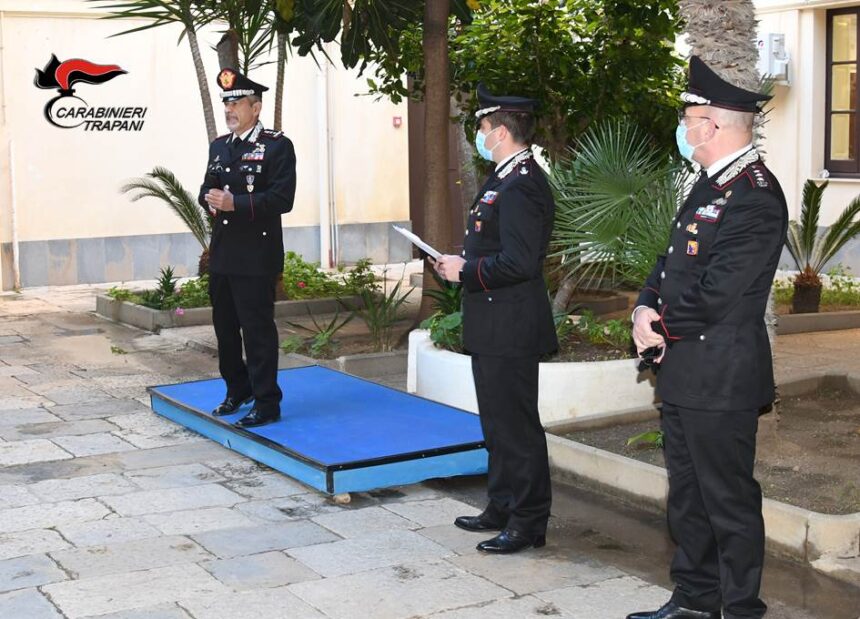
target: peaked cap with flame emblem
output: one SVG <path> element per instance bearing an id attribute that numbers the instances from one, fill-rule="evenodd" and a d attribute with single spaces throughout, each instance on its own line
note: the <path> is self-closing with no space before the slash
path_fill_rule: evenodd
<path id="1" fill-rule="evenodd" d="M 255 82 L 239 72 L 231 68 L 224 68 L 219 73 L 217 77 L 217 83 L 222 90 L 221 95 L 222 102 L 236 101 L 246 96 L 253 95 L 261 98 L 263 92 L 269 88 Z"/>

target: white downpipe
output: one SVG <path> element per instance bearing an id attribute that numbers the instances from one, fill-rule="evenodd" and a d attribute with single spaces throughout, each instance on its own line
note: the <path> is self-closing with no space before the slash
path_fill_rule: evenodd
<path id="1" fill-rule="evenodd" d="M 17 221 L 17 211 L 15 162 L 13 141 L 10 138 L 9 145 L 9 172 L 10 178 L 11 200 L 10 211 L 11 209 L 11 223 L 13 267 L 13 284 L 14 290 L 18 291 L 21 287 L 19 255 L 19 245 Z"/>
<path id="2" fill-rule="evenodd" d="M 323 62 L 317 72 L 317 94 L 318 178 L 320 241 L 320 265 L 327 268 L 332 266 L 331 219 L 330 214 L 330 181 L 331 171 L 329 151 L 329 108 L 328 85 L 328 64 Z"/>
<path id="3" fill-rule="evenodd" d="M 334 132 L 331 131 L 330 116 L 331 106 L 330 103 L 327 107 L 329 130 L 327 131 L 328 147 L 328 173 L 327 178 L 328 186 L 330 231 L 332 248 L 330 267 L 335 267 L 340 261 L 339 229 L 335 189 L 335 165 L 333 155 L 335 151 L 335 139 Z M 326 91 L 329 103 L 331 99 L 330 89 L 331 83 L 327 74 Z"/>

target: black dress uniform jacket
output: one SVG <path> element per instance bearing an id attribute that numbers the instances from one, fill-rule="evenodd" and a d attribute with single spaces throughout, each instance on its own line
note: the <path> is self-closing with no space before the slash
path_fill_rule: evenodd
<path id="1" fill-rule="evenodd" d="M 491 175 L 480 191 L 469 213 L 464 248 L 465 263 L 462 274 L 463 294 L 464 347 L 469 353 L 510 357 L 540 355 L 553 352 L 558 348 L 552 313 L 542 274 L 545 257 L 552 229 L 555 208 L 550 187 L 531 152 L 527 150 L 517 155 L 501 169 Z"/>
<path id="2" fill-rule="evenodd" d="M 265 130 L 259 122 L 245 140 L 237 144 L 231 134 L 217 138 L 210 145 L 207 172 L 198 197 L 199 204 L 209 212 L 204 196 L 212 188 L 223 189 L 227 186 L 234 197 L 235 212 L 217 212 L 212 221 L 212 237 L 210 247 L 210 273 L 251 276 L 276 275 L 283 270 L 284 254 L 281 215 L 292 210 L 296 187 L 295 154 L 292 142 L 280 132 Z"/>
<path id="3" fill-rule="evenodd" d="M 731 410 L 756 409 L 771 403 L 775 397 L 771 350 L 764 321 L 767 299 L 786 235 L 788 215 L 785 197 L 777 182 L 753 148 L 742 155 L 725 169 L 710 179 L 702 174 L 675 218 L 666 255 L 659 257 L 636 303 L 655 309 L 662 317 L 653 327 L 667 339 L 668 347 L 657 380 L 657 390 L 664 402 L 697 410 Z"/>

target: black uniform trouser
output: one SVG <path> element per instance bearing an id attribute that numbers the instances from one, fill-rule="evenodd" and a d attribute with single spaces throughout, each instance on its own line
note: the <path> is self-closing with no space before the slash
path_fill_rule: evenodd
<path id="1" fill-rule="evenodd" d="M 669 476 L 668 517 L 670 533 L 678 546 L 671 565 L 671 576 L 676 586 L 672 600 L 684 607 L 699 610 L 718 611 L 722 606 L 725 619 L 763 617 L 767 607 L 759 597 L 764 555 L 764 530 L 761 489 L 753 475 L 758 417 L 757 411 L 707 411 L 684 408 L 663 402 L 662 417 L 666 461 Z"/>
<path id="2" fill-rule="evenodd" d="M 228 396 L 241 397 L 252 394 L 255 400 L 254 406 L 264 412 L 279 412 L 282 393 L 277 383 L 278 355 L 278 335 L 274 320 L 274 276 L 246 276 L 209 273 L 209 293 L 213 310 L 213 322 L 218 344 L 219 370 L 226 383 Z M 243 359 L 243 338 L 247 366 Z"/>
<path id="3" fill-rule="evenodd" d="M 545 433 L 539 419 L 538 408 L 538 388 L 539 358 L 535 356 L 518 358 L 472 355 L 472 367 L 483 434 L 489 455 L 488 484 L 489 503 L 483 514 L 488 518 L 522 533 L 533 535 L 545 534 L 551 506 L 551 489 Z"/>

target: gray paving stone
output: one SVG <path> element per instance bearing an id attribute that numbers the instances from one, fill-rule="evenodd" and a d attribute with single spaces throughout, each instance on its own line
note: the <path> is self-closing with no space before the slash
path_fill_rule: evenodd
<path id="1" fill-rule="evenodd" d="M 133 412 L 147 412 L 147 408 L 139 402 L 133 399 L 113 399 L 83 404 L 56 405 L 50 409 L 53 414 L 65 420 L 75 420 L 101 418 L 105 418 Z"/>
<path id="2" fill-rule="evenodd" d="M 55 422 L 62 420 L 44 408 L 24 408 L 26 409 L 8 410 L 0 411 L 0 427 L 6 427 L 27 424 L 31 424 Z"/>
<path id="3" fill-rule="evenodd" d="M 224 584 L 236 590 L 248 590 L 277 587 L 295 583 L 318 579 L 321 577 L 304 565 L 280 552 L 276 551 L 235 558 L 203 562 L 199 564 Z"/>
<path id="4" fill-rule="evenodd" d="M 112 399 L 111 395 L 99 389 L 79 386 L 79 384 L 74 386 L 67 386 L 46 388 L 41 386 L 32 386 L 31 390 L 48 399 L 53 403 L 61 405 L 66 404 L 78 404 Z"/>
<path id="5" fill-rule="evenodd" d="M 384 504 L 385 508 L 424 527 L 428 527 L 452 523 L 456 517 L 463 515 L 477 514 L 477 510 L 470 505 L 450 498 L 439 498 L 427 500 L 390 503 Z"/>
<path id="6" fill-rule="evenodd" d="M 53 439 L 53 442 L 70 452 L 76 457 L 96 455 L 126 451 L 137 449 L 135 446 L 109 433 L 100 433 L 81 436 L 61 437 Z"/>
<path id="7" fill-rule="evenodd" d="M 114 455 L 112 459 L 119 466 L 128 471 L 183 464 L 198 463 L 207 464 L 207 460 L 216 460 L 228 458 L 232 452 L 214 441 L 204 440 L 203 441 L 181 445 L 126 452 Z M 236 455 L 235 460 L 246 460 L 243 456 Z"/>
<path id="8" fill-rule="evenodd" d="M 10 365 L 0 367 L 0 377 L 17 377 L 35 374 L 39 373 L 25 365 Z"/>
<path id="9" fill-rule="evenodd" d="M 36 495 L 44 500 L 53 502 L 67 500 L 108 495 L 121 494 L 138 491 L 140 488 L 120 475 L 114 474 L 99 474 L 76 477 L 69 479 L 51 479 L 38 482 L 30 486 L 31 491 Z"/>
<path id="10" fill-rule="evenodd" d="M 510 592 L 447 563 L 441 562 L 405 563 L 345 576 L 290 585 L 289 589 L 301 598 L 333 619 L 350 619 L 367 615 L 370 608 L 374 619 L 403 619 L 426 615 L 448 609 L 477 604 L 511 596 Z"/>
<path id="11" fill-rule="evenodd" d="M 0 592 L 31 587 L 36 587 L 64 580 L 68 577 L 45 555 L 31 555 L 0 561 Z"/>
<path id="12" fill-rule="evenodd" d="M 17 441 L 38 438 L 51 439 L 57 437 L 83 435 L 101 432 L 110 432 L 117 429 L 115 426 L 103 420 L 94 419 L 68 422 L 64 421 L 44 423 L 18 425 L 13 427 L 0 428 L 0 437 L 10 441 Z"/>
<path id="13" fill-rule="evenodd" d="M 532 596 L 525 596 L 518 598 L 507 598 L 493 601 L 489 603 L 470 606 L 453 610 L 444 611 L 427 616 L 428 619 L 545 619 L 549 617 L 556 619 L 571 619 L 571 615 L 551 603 L 546 602 Z"/>
<path id="14" fill-rule="evenodd" d="M 53 528 L 75 523 L 97 520 L 111 513 L 104 505 L 93 499 L 81 499 L 81 500 L 25 506 L 0 511 L 0 522 L 5 533 L 25 530 Z"/>
<path id="15" fill-rule="evenodd" d="M 185 464 L 163 467 L 159 467 L 130 471 L 124 475 L 143 489 L 163 489 L 221 482 L 225 479 L 213 470 L 200 464 Z"/>
<path id="16" fill-rule="evenodd" d="M 0 617 L 11 619 L 64 619 L 53 605 L 37 589 L 25 589 L 7 593 L 0 595 Z"/>
<path id="17" fill-rule="evenodd" d="M 552 556 L 551 539 L 550 545 L 542 549 L 531 550 L 511 556 L 489 556 L 475 552 L 468 555 L 448 559 L 450 562 L 470 572 L 483 577 L 520 595 L 577 585 L 587 585 L 622 576 L 623 572 L 613 567 L 603 566 L 582 556 Z"/>
<path id="18" fill-rule="evenodd" d="M 164 536 L 127 542 L 54 552 L 50 556 L 63 568 L 73 574 L 77 578 L 87 578 L 125 572 L 136 571 L 181 564 L 197 563 L 211 558 L 210 554 L 197 544 L 186 537 L 178 536 Z"/>
<path id="19" fill-rule="evenodd" d="M 39 498 L 22 485 L 4 485 L 0 487 L 0 510 L 35 504 L 39 502 Z"/>
<path id="20" fill-rule="evenodd" d="M 230 454 L 230 457 L 211 460 L 202 463 L 214 470 L 227 479 L 234 480 L 257 476 L 271 471 L 271 469 L 257 462 L 233 452 L 229 452 L 225 449 L 224 455 Z"/>
<path id="21" fill-rule="evenodd" d="M 207 439 L 195 433 L 180 426 L 176 426 L 175 428 L 158 435 L 143 434 L 133 430 L 118 430 L 115 434 L 136 447 L 142 449 L 152 449 L 162 447 L 181 445 L 185 445 L 197 442 L 207 442 Z"/>
<path id="22" fill-rule="evenodd" d="M 43 590 L 69 619 L 77 619 L 90 616 L 150 607 L 172 602 L 184 596 L 209 596 L 228 593 L 227 589 L 206 571 L 196 565 L 180 565 L 65 582 L 45 586 Z"/>
<path id="23" fill-rule="evenodd" d="M 401 529 L 417 529 L 419 525 L 378 506 L 373 506 L 355 510 L 347 510 L 315 516 L 312 520 L 317 523 L 345 538 L 358 537 L 378 532 Z"/>
<path id="24" fill-rule="evenodd" d="M 48 398 L 33 394 L 34 395 L 17 395 L 0 397 L 0 417 L 7 415 L 10 412 L 16 410 L 26 410 L 46 406 L 50 406 L 55 403 Z"/>
<path id="25" fill-rule="evenodd" d="M 130 610 L 120 611 L 116 613 L 102 614 L 95 616 L 91 615 L 85 619 L 192 619 L 189 614 L 175 604 L 160 604 L 155 606 Z"/>
<path id="26" fill-rule="evenodd" d="M 476 553 L 476 546 L 479 542 L 490 538 L 494 532 L 484 533 L 476 533 L 467 531 L 460 529 L 452 524 L 446 524 L 433 527 L 422 528 L 416 532 L 447 548 L 460 555 L 471 555 Z"/>
<path id="27" fill-rule="evenodd" d="M 380 489 L 375 490 L 368 493 L 382 503 L 398 502 L 435 499 L 444 496 L 437 491 L 422 484 L 411 484 L 411 485 Z"/>
<path id="28" fill-rule="evenodd" d="M 150 490 L 122 495 L 103 497 L 103 501 L 119 514 L 129 516 L 222 506 L 231 506 L 245 501 L 244 497 L 233 492 L 218 484 L 205 484 L 196 486 Z"/>
<path id="29" fill-rule="evenodd" d="M 2 560 L 34 554 L 44 553 L 69 548 L 70 544 L 63 539 L 56 531 L 44 529 L 35 529 L 8 533 L 0 533 L 0 560 Z"/>
<path id="30" fill-rule="evenodd" d="M 289 550 L 288 554 L 298 559 L 315 571 L 327 577 L 337 576 L 394 565 L 405 562 L 414 562 L 424 559 L 428 560 L 447 556 L 451 554 L 450 550 L 414 532 L 395 530 L 331 543 L 302 547 Z"/>
<path id="31" fill-rule="evenodd" d="M 143 517 L 146 522 L 154 526 L 167 535 L 192 535 L 207 531 L 245 527 L 260 524 L 235 510 L 223 507 L 211 508 L 181 511 L 162 514 L 150 514 Z"/>
<path id="32" fill-rule="evenodd" d="M 654 586 L 636 577 L 626 576 L 584 586 L 567 587 L 539 593 L 534 596 L 554 605 L 565 612 L 573 619 L 604 619 L 608 617 L 623 617 L 633 612 L 659 608 L 669 599 L 671 592 L 660 587 Z"/>
<path id="33" fill-rule="evenodd" d="M 239 511 L 257 519 L 275 522 L 282 522 L 310 518 L 325 513 L 337 512 L 346 509 L 331 502 L 326 498 L 314 493 L 273 499 L 250 501 L 237 506 Z"/>
<path id="34" fill-rule="evenodd" d="M 255 617 L 261 619 L 324 619 L 324 615 L 297 597 L 285 587 L 203 597 L 188 597 L 180 600 L 179 605 L 188 610 L 195 619 L 233 619 Z"/>
<path id="35" fill-rule="evenodd" d="M 311 489 L 296 481 L 291 479 L 280 473 L 268 473 L 260 475 L 227 482 L 225 486 L 242 495 L 252 499 L 270 499 L 308 493 Z"/>
<path id="36" fill-rule="evenodd" d="M 67 459 L 73 457 L 70 452 L 45 439 L 34 439 L 0 444 L 0 467 L 37 462 Z"/>
<path id="37" fill-rule="evenodd" d="M 123 518 L 115 517 L 95 521 L 70 524 L 58 527 L 59 532 L 76 546 L 81 547 L 110 544 L 116 544 L 160 536 L 163 533 L 153 526 L 138 518 Z"/>
<path id="38" fill-rule="evenodd" d="M 300 520 L 299 521 L 275 524 L 267 523 L 263 525 L 257 524 L 251 527 L 217 530 L 194 535 L 192 538 L 213 554 L 222 558 L 229 558 L 276 550 L 282 550 L 340 540 L 336 535 L 314 523 Z"/>

